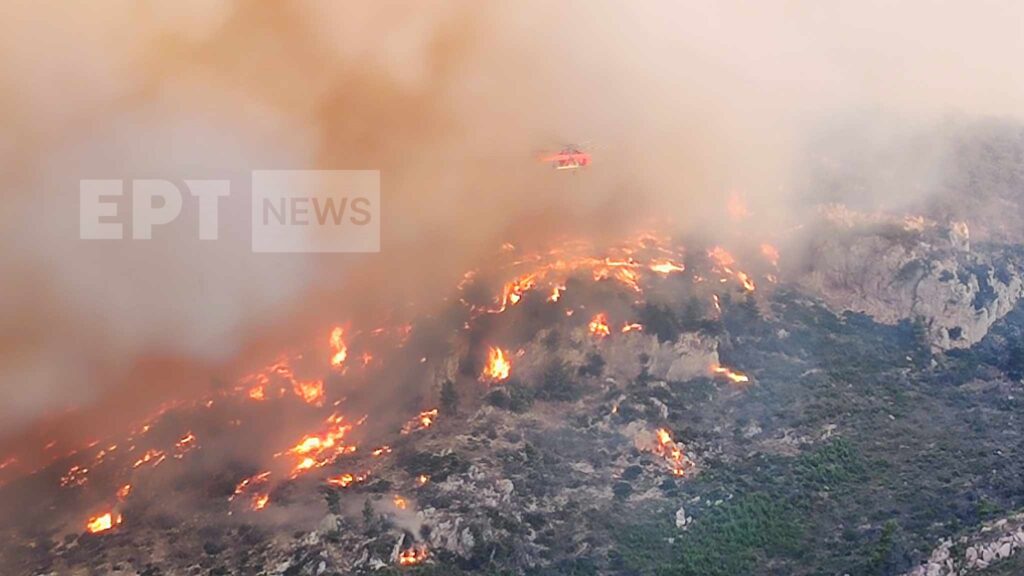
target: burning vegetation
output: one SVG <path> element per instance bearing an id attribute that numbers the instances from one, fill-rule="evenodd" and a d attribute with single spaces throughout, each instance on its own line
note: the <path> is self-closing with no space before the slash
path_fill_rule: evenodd
<path id="1" fill-rule="evenodd" d="M 502 248 L 500 263 L 492 270 L 467 272 L 459 285 L 454 340 L 466 343 L 456 362 L 418 338 L 422 320 L 360 330 L 349 325 L 333 327 L 318 349 L 286 354 L 228 386 L 193 401 L 169 403 L 118 442 L 95 442 L 78 452 L 57 483 L 65 490 L 80 490 L 101 474 L 110 500 L 118 509 L 88 519 L 86 532 L 103 533 L 122 524 L 121 505 L 131 498 L 128 514 L 151 501 L 151 479 L 184 473 L 197 454 L 223 444 L 224 435 L 244 444 L 245 434 L 261 436 L 246 456 L 249 468 L 232 473 L 225 514 L 242 516 L 289 505 L 298 487 L 317 486 L 332 498 L 374 490 L 414 490 L 429 497 L 459 467 L 446 456 L 424 456 L 396 483 L 396 461 L 414 452 L 418 442 L 437 443 L 435 424 L 441 415 L 447 423 L 469 405 L 490 403 L 518 414 L 538 400 L 558 401 L 578 399 L 582 393 L 581 379 L 596 383 L 604 367 L 600 351 L 637 342 L 650 349 L 675 338 L 663 315 L 646 303 L 647 294 L 673 282 L 721 315 L 720 297 L 748 296 L 756 289 L 750 275 L 740 270 L 737 259 L 720 247 L 690 253 L 695 263 L 686 263 L 688 251 L 655 234 L 643 234 L 603 251 L 586 242 L 572 241 L 545 252 L 525 253 L 511 244 Z M 400 406 L 410 407 L 411 401 L 437 401 L 437 408 L 421 409 L 389 425 L 390 414 L 367 410 L 365 398 L 380 390 L 374 382 L 395 378 L 435 380 L 439 384 L 419 396 L 402 397 Z M 663 427 L 645 450 L 660 457 L 673 477 L 687 477 L 695 467 L 682 448 Z M 586 365 L 543 360 L 559 330 L 576 334 L 574 341 L 588 345 Z M 393 560 L 403 567 L 432 561 L 426 542 L 402 549 Z M 548 342 L 540 345 L 531 331 L 522 336 L 513 329 L 531 315 L 544 321 Z M 715 363 L 708 374 L 736 383 L 749 383 L 747 375 Z M 415 503 L 392 491 L 390 513 L 415 512 Z M 627 421 L 618 399 L 605 411 L 610 423 Z M 261 419 L 274 428 L 261 433 Z M 270 416 L 277 410 L 285 411 L 280 419 Z M 365 521 L 375 526 L 374 511 Z"/>

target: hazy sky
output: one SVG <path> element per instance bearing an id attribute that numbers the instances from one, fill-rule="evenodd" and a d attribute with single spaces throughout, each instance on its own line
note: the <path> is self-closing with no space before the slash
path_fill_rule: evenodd
<path id="1" fill-rule="evenodd" d="M 808 136 L 824 123 L 868 112 L 899 126 L 926 125 L 950 114 L 1024 116 L 1024 4 L 1017 2 L 676 2 L 430 2 L 62 1 L 12 0 L 0 25 L 0 175 L 6 183 L 0 289 L 0 434 L 16 430 L 47 411 L 108 400 L 106 395 L 130 387 L 140 396 L 174 389 L 232 362 L 265 339 L 284 341 L 308 327 L 341 319 L 353 309 L 352 299 L 327 296 L 349 281 L 376 288 L 374 298 L 402 300 L 414 283 L 449 287 L 450 275 L 504 239 L 518 240 L 570 227 L 588 230 L 625 227 L 649 214 L 671 218 L 677 230 L 692 230 L 720 215 L 725 196 L 739 190 L 759 215 L 754 225 L 768 231 L 791 215 L 793 184 Z M 248 174 L 253 168 L 369 168 L 383 171 L 384 253 L 371 257 L 254 256 L 248 249 Z M 191 210 L 149 242 L 91 243 L 78 240 L 78 179 L 100 177 L 229 178 L 233 196 L 222 204 L 221 241 L 200 243 Z M 536 152 L 568 142 L 587 142 L 596 162 L 585 174 L 565 177 L 535 164 Z"/>

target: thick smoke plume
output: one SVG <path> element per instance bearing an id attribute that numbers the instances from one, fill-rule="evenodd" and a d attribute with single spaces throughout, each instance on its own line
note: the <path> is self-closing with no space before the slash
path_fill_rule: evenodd
<path id="1" fill-rule="evenodd" d="M 238 368 L 322 332 L 332 322 L 377 315 L 413 300 L 428 301 L 453 287 L 460 272 L 502 242 L 535 243 L 566 233 L 613 237 L 655 216 L 674 232 L 691 234 L 713 229 L 731 193 L 743 194 L 751 205 L 751 225 L 766 233 L 791 227 L 807 199 L 801 166 L 815 137 L 839 142 L 866 114 L 891 129 L 930 124 L 950 114 L 1024 115 L 1024 75 L 1011 75 L 1024 48 L 1020 27 L 1024 8 L 1012 1 L 951 5 L 928 2 L 636 3 L 582 1 L 494 3 L 328 2 L 45 2 L 14 0 L 0 25 L 0 118 L 0 173 L 7 190 L 3 215 L 0 345 L 0 435 L 17 435 L 42 417 L 78 407 L 73 426 L 109 424 L 111 411 L 155 404 L 235 374 Z M 383 171 L 383 250 L 380 255 L 315 257 L 254 255 L 249 250 L 248 172 L 268 168 L 363 168 Z M 199 242 L 193 205 L 149 242 L 85 242 L 78 239 L 78 182 L 81 178 L 231 178 L 233 195 L 221 205 L 220 241 Z M 594 152 L 594 167 L 578 175 L 555 174 L 535 161 L 538 150 L 582 142 Z M 900 190 L 908 196 L 929 193 L 924 185 Z M 933 163 L 921 162 L 925 182 Z"/>

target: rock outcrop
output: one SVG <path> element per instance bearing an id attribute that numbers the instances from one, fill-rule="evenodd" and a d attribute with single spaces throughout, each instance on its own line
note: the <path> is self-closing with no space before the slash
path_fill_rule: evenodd
<path id="1" fill-rule="evenodd" d="M 862 312 L 885 324 L 903 320 L 922 321 L 933 346 L 938 349 L 967 347 L 981 340 L 995 322 L 1013 309 L 1024 293 L 1021 264 L 1012 256 L 997 249 L 972 250 L 967 226 L 963 223 L 940 224 L 919 218 L 900 219 L 878 215 L 867 216 L 832 207 L 825 215 L 827 223 L 809 257 L 809 265 L 799 282 L 835 309 Z"/>

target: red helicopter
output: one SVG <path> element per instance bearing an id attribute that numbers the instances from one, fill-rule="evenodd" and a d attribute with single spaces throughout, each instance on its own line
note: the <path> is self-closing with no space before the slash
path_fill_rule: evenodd
<path id="1" fill-rule="evenodd" d="M 555 170 L 574 170 L 579 168 L 588 166 L 592 160 L 591 154 L 583 151 L 575 147 L 565 147 L 557 153 L 541 155 L 540 161 L 551 164 Z"/>

